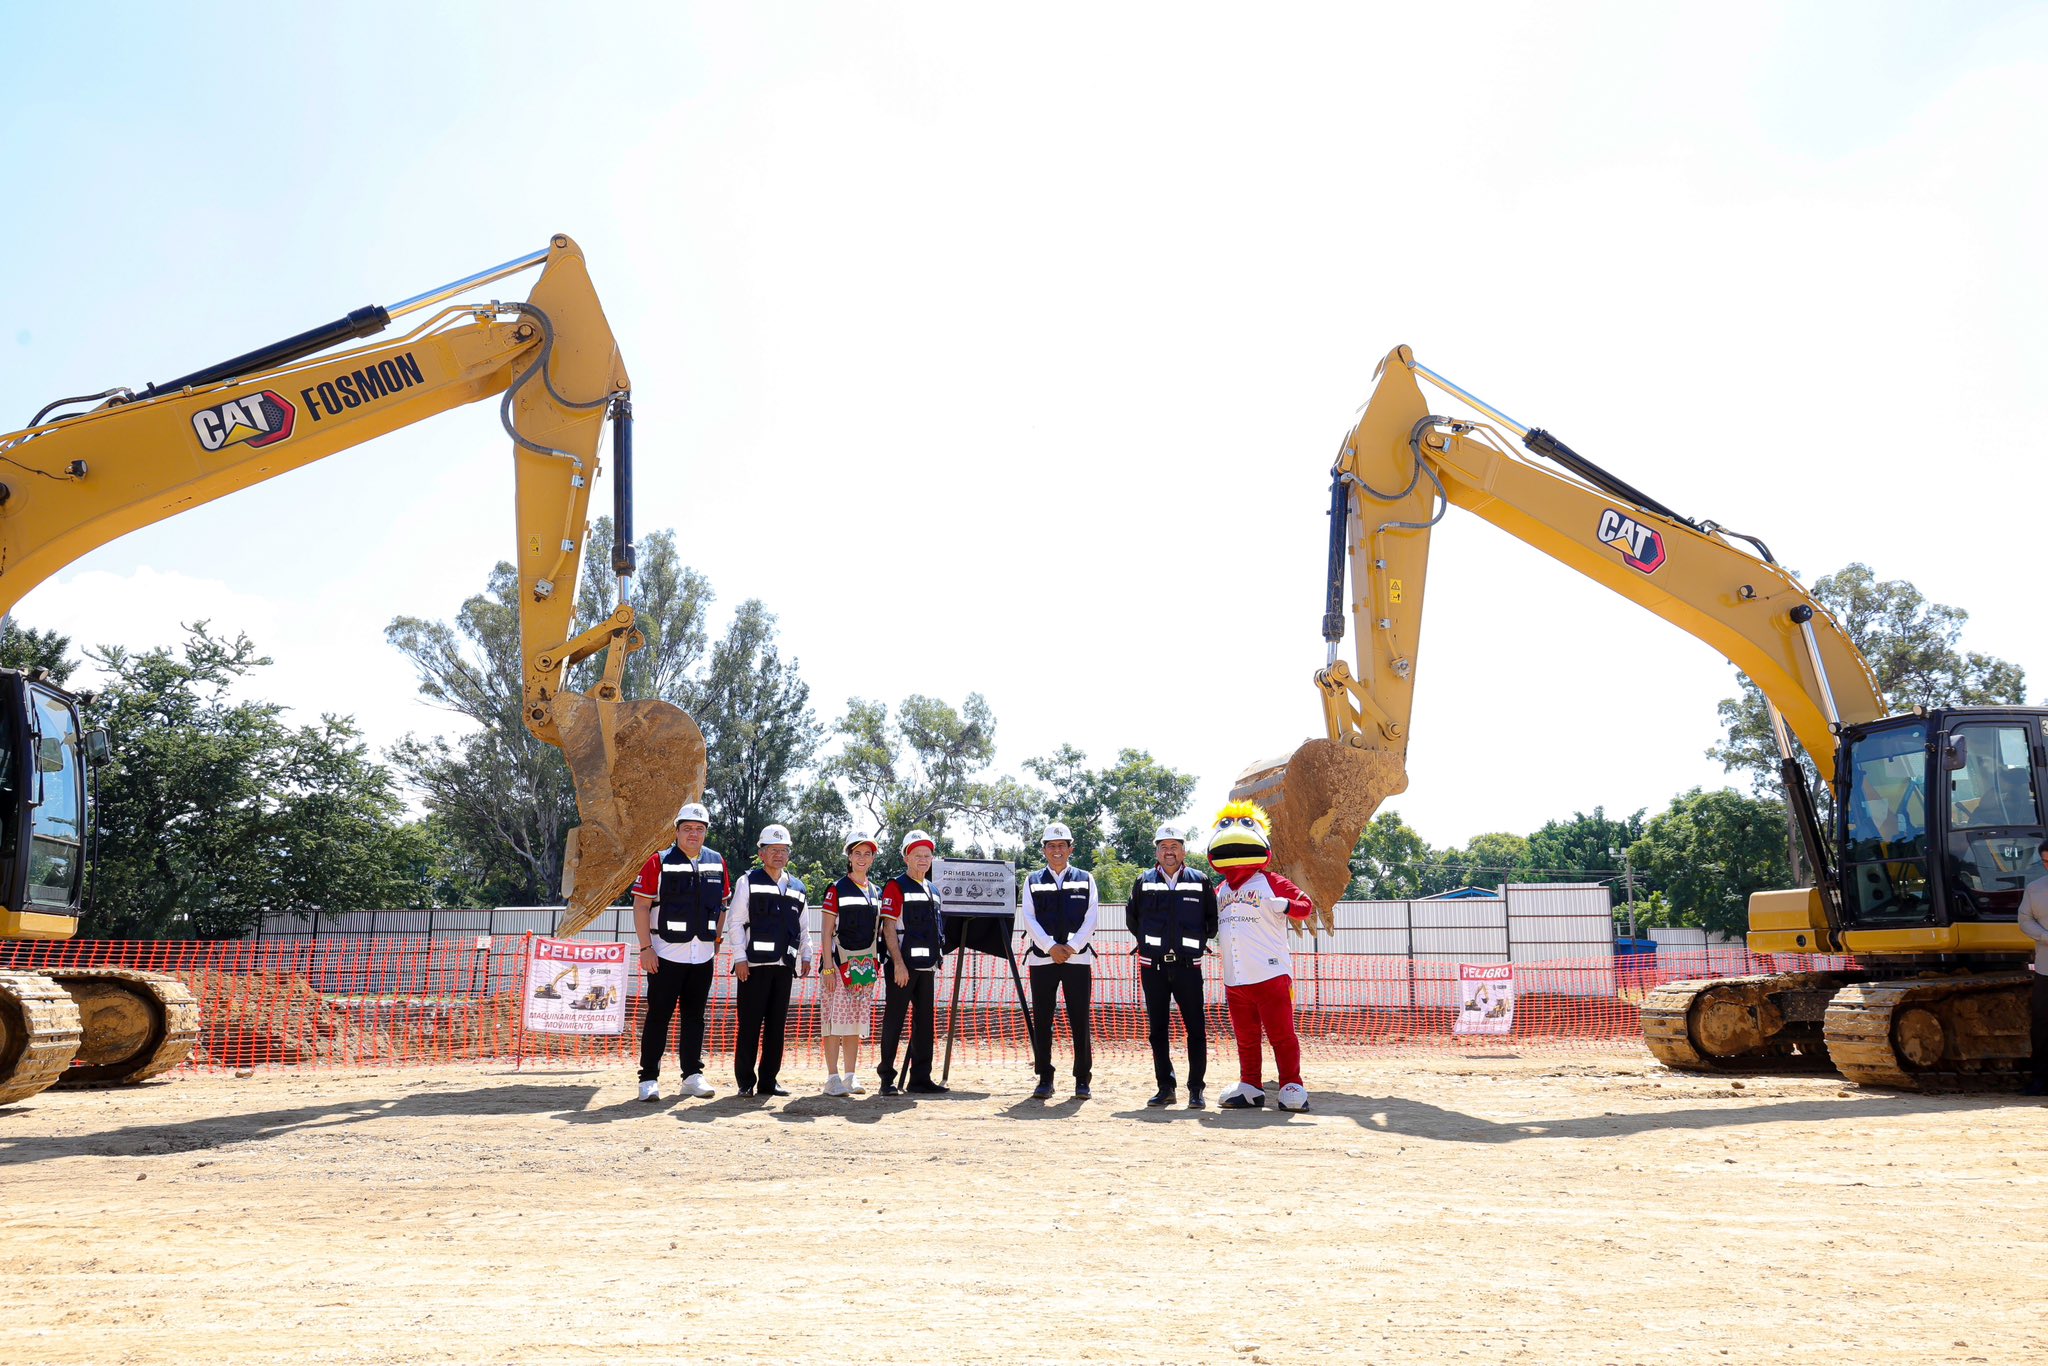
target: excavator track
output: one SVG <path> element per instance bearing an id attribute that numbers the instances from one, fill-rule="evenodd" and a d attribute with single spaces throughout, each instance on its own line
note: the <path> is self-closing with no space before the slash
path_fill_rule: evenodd
<path id="1" fill-rule="evenodd" d="M 55 1080 L 65 1087 L 133 1084 L 167 1071 L 188 1059 L 199 1035 L 199 1007 L 187 987 L 175 977 L 141 970 L 112 967 L 72 968 L 49 968 L 42 974 L 60 986 L 74 1002 L 83 1030 L 74 1063 Z"/>
<path id="2" fill-rule="evenodd" d="M 1642 1005 L 1644 1043 L 1659 1061 L 1674 1069 L 1717 1072 L 1751 1072 L 1771 1070 L 1811 1070 L 1819 1066 L 1822 1049 L 1821 1021 L 1830 999 L 1854 978 L 1840 973 L 1786 973 L 1668 983 L 1655 989 Z"/>
<path id="3" fill-rule="evenodd" d="M 34 1095 L 57 1082 L 71 1064 L 82 1037 L 80 1012 L 67 991 L 48 976 L 24 971 L 0 971 L 0 1106 Z"/>
<path id="4" fill-rule="evenodd" d="M 2025 970 L 1939 977 L 1920 977 L 1853 984 L 1838 993 L 1825 1012 L 1824 1033 L 1830 1059 L 1843 1076 L 1854 1083 L 1914 1090 L 2008 1089 L 2018 1085 L 2030 1054 L 2028 999 L 2030 976 Z"/>

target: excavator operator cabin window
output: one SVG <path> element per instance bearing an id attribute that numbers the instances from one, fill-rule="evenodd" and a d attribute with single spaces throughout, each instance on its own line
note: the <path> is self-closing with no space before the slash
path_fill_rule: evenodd
<path id="1" fill-rule="evenodd" d="M 1889 920 L 1923 921 L 1932 917 L 1928 869 L 1928 785 L 1927 726 L 1917 723 L 1875 732 L 1855 741 L 1850 751 L 1844 883 L 1850 922 Z"/>
<path id="2" fill-rule="evenodd" d="M 1927 820 L 1926 726 L 1917 724 L 1874 734 L 1857 742 L 1852 756 L 1849 813 L 1850 862 L 1925 854 Z"/>
<path id="3" fill-rule="evenodd" d="M 84 820 L 83 758 L 77 722 L 72 708 L 55 695 L 31 687 L 31 762 L 18 777 L 28 785 L 31 801 L 28 901 L 33 904 L 71 908 L 77 904 L 83 868 Z"/>
<path id="4" fill-rule="evenodd" d="M 2043 838 L 2032 759 L 2032 725 L 2018 721 L 1969 723 L 1955 727 L 1948 738 L 1949 767 L 1949 833 L 1947 847 L 1951 918 L 1972 920 L 2013 917 L 2027 881 L 2040 873 L 2039 852 Z"/>

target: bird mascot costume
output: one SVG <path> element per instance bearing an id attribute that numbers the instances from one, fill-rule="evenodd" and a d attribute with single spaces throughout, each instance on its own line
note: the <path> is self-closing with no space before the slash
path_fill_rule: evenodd
<path id="1" fill-rule="evenodd" d="M 1210 832 L 1206 858 L 1226 884 L 1218 890 L 1219 923 L 1218 940 L 1228 1010 L 1239 1053 L 1240 1079 L 1220 1100 L 1225 1109 L 1261 1108 L 1266 1102 L 1262 1039 L 1270 1039 L 1279 1080 L 1278 1105 L 1287 1110 L 1308 1110 L 1308 1096 L 1301 1073 L 1301 1049 L 1294 1023 L 1289 931 L 1305 931 L 1315 910 L 1307 894 L 1268 866 L 1272 858 L 1270 823 L 1266 812 L 1254 802 L 1232 802 L 1220 811 Z"/>

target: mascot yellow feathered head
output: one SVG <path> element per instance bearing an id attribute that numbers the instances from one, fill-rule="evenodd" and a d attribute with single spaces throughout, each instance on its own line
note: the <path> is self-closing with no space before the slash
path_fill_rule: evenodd
<path id="1" fill-rule="evenodd" d="M 1269 816 L 1262 807 L 1251 801 L 1237 801 L 1228 804 L 1220 810 L 1212 826 L 1207 847 L 1207 860 L 1217 870 L 1254 869 L 1266 866 L 1272 856 Z"/>

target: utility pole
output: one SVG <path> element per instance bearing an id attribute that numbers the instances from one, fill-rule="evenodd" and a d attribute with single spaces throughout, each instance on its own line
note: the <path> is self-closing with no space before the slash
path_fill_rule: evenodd
<path id="1" fill-rule="evenodd" d="M 1628 909 L 1628 937 L 1633 942 L 1637 936 L 1637 931 L 1634 900 L 1632 867 L 1626 850 L 1623 854 L 1625 891 Z"/>

